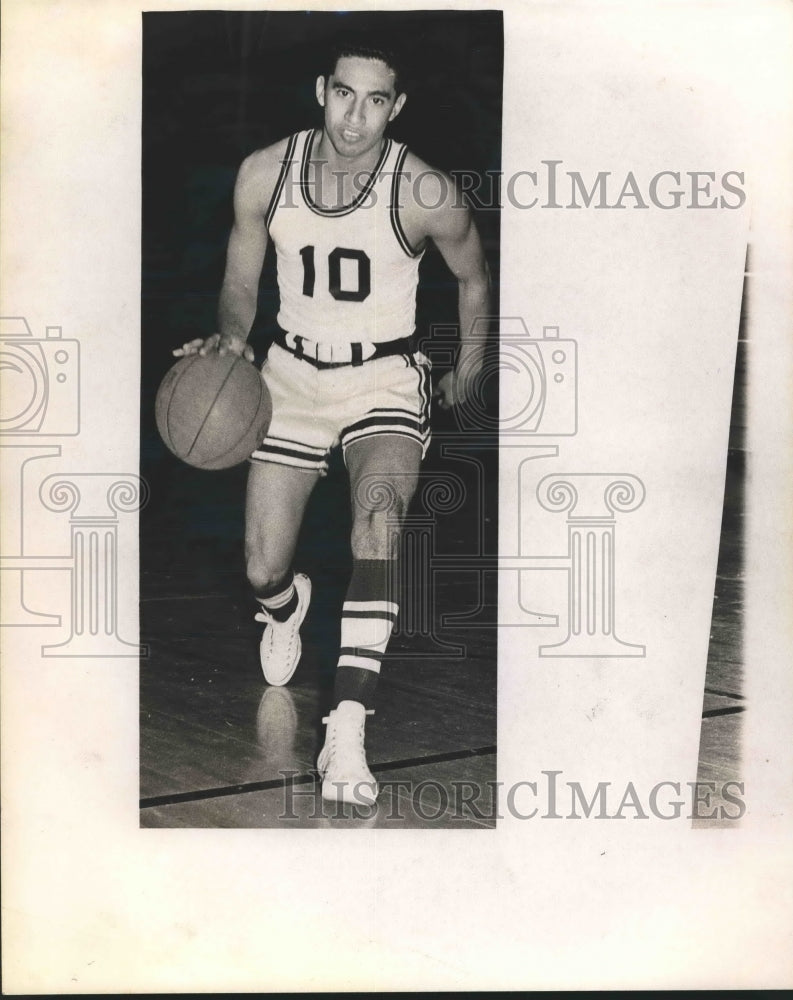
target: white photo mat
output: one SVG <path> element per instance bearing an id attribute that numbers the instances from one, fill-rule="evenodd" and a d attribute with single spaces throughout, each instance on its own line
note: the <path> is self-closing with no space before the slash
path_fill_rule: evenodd
<path id="1" fill-rule="evenodd" d="M 791 435 L 793 408 L 791 211 L 793 18 L 788 4 L 523 2 L 504 4 L 503 179 L 534 171 L 512 186 L 516 201 L 548 196 L 548 161 L 555 161 L 559 185 L 608 171 L 612 203 L 632 173 L 649 206 L 580 210 L 508 204 L 502 210 L 501 315 L 523 318 L 533 335 L 550 325 L 577 342 L 580 427 L 551 460 L 504 448 L 501 463 L 500 552 L 517 561 L 526 530 L 535 556 L 555 553 L 564 541 L 564 518 L 525 513 L 544 475 L 633 478 L 645 489 L 644 501 L 618 519 L 617 629 L 621 640 L 646 647 L 643 657 L 555 659 L 537 655 L 548 634 L 506 627 L 499 635 L 498 769 L 505 793 L 554 770 L 590 789 L 603 779 L 644 796 L 659 781 L 694 782 L 721 513 L 736 335 L 747 241 L 752 244 L 754 277 L 750 340 L 745 756 L 745 815 L 735 828 L 693 831 L 686 819 L 558 820 L 505 815 L 494 831 L 140 830 L 138 820 L 138 667 L 135 658 L 43 656 L 41 628 L 2 629 L 4 981 L 9 993 L 591 988 L 776 987 L 793 985 L 790 937 L 792 725 Z M 134 0 L 7 0 L 3 10 L 2 316 L 24 317 L 37 340 L 52 326 L 80 344 L 80 432 L 61 439 L 52 473 L 133 479 L 138 469 L 140 282 L 141 14 L 144 10 L 303 9 L 299 5 L 209 2 L 140 4 Z M 19 452 L 3 448 L 3 501 L 36 525 L 32 556 L 46 559 L 65 547 L 63 513 L 19 480 Z M 136 531 L 119 529 L 118 634 L 134 643 L 138 636 Z M 649 180 L 663 170 L 681 174 L 682 204 L 661 209 L 647 195 Z M 694 192 L 690 172 L 714 172 L 710 195 Z M 6 516 L 2 548 L 13 555 L 15 542 Z M 498 4 L 456 2 L 453 9 L 500 8 Z M 345 9 L 394 9 L 395 4 L 347 4 Z M 508 581 L 501 588 L 504 616 L 514 595 Z M 65 581 L 51 607 L 69 600 Z M 47 593 L 25 598 L 46 608 Z"/>

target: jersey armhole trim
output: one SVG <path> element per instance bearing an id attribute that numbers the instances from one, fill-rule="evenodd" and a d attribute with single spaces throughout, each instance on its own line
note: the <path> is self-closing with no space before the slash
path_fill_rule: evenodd
<path id="1" fill-rule="evenodd" d="M 406 156 L 408 151 L 407 147 L 403 145 L 397 156 L 392 178 L 391 193 L 389 212 L 393 231 L 398 242 L 403 251 L 411 258 L 419 258 L 423 251 L 418 251 L 412 247 L 406 236 L 399 217 L 399 185 Z"/>
<path id="2" fill-rule="evenodd" d="M 274 215 L 279 203 L 284 186 L 287 174 L 292 162 L 299 135 L 295 134 L 290 137 L 281 165 L 276 185 L 265 215 L 265 227 L 269 230 Z"/>

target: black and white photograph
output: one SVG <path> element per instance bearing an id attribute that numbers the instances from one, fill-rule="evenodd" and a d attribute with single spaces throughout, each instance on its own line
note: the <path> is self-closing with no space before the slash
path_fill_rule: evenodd
<path id="1" fill-rule="evenodd" d="M 144 14 L 142 380 L 142 476 L 151 490 L 141 518 L 141 635 L 151 650 L 141 669 L 141 822 L 143 826 L 322 826 L 331 818 L 367 825 L 488 827 L 495 824 L 496 695 L 497 369 L 498 197 L 503 48 L 501 11 L 405 13 L 173 12 Z"/>
<path id="2" fill-rule="evenodd" d="M 243 0 L 7 0 L 3 10 L 0 369 L 3 920 L 3 988 L 14 995 L 790 988 L 791 984 L 793 567 L 788 514 L 793 504 L 793 235 L 793 8 L 784 0 L 597 0 L 313 4 Z"/>

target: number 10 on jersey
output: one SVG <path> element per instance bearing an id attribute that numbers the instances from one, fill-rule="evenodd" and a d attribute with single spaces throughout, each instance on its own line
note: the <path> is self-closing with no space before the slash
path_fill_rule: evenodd
<path id="1" fill-rule="evenodd" d="M 327 255 L 327 285 L 332 298 L 341 301 L 363 302 L 371 293 L 371 262 L 366 253 L 359 250 L 337 247 Z M 317 276 L 315 246 L 307 245 L 300 250 L 303 267 L 303 294 L 313 298 Z M 342 271 L 344 261 L 351 262 L 344 269 L 345 287 L 342 287 Z"/>

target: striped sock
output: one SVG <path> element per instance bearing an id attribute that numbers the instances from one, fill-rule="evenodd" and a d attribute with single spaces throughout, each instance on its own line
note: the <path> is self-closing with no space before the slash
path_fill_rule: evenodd
<path id="1" fill-rule="evenodd" d="M 353 571 L 343 607 L 341 627 L 341 647 L 336 674 L 334 692 L 335 706 L 345 700 L 359 701 L 368 709 L 372 709 L 381 664 L 398 611 L 398 605 L 393 599 L 392 574 L 393 560 L 353 560 Z"/>
<path id="2" fill-rule="evenodd" d="M 281 583 L 274 594 L 265 596 L 255 595 L 262 608 L 266 611 L 278 622 L 284 622 L 294 613 L 298 602 L 297 594 L 294 584 L 294 575 L 290 574 L 289 583 L 285 586 Z"/>

